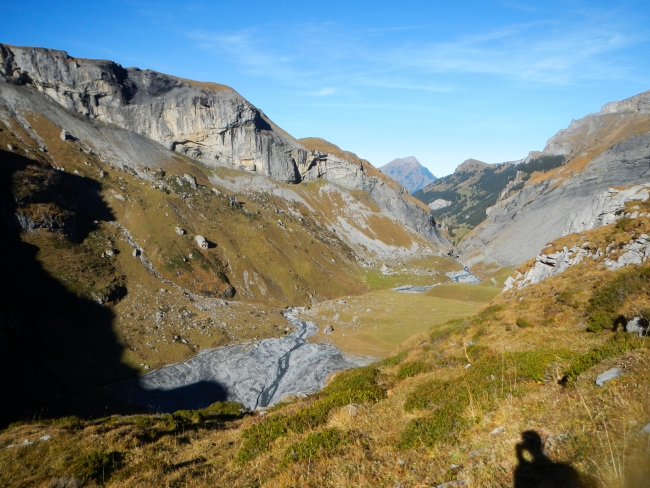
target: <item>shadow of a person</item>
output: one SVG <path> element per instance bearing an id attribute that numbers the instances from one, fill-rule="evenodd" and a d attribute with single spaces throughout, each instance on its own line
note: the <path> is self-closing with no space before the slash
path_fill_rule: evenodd
<path id="1" fill-rule="evenodd" d="M 516 452 L 518 464 L 514 472 L 514 488 L 589 488 L 597 486 L 568 464 L 564 463 L 554 462 L 547 457 L 543 450 L 543 440 L 537 432 L 530 430 L 522 432 L 522 441 L 516 445 Z"/>

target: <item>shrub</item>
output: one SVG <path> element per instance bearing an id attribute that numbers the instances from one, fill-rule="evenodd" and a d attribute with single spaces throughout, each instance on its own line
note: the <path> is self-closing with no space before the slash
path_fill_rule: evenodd
<path id="1" fill-rule="evenodd" d="M 285 451 L 284 459 L 284 463 L 315 458 L 325 453 L 331 452 L 345 441 L 347 437 L 345 433 L 335 428 L 330 428 L 322 431 L 310 434 L 303 440 L 292 445 Z"/>
<path id="2" fill-rule="evenodd" d="M 199 411 L 193 410 L 180 410 L 172 413 L 172 419 L 181 425 L 197 424 L 203 422 L 203 417 Z"/>
<path id="3" fill-rule="evenodd" d="M 239 452 L 240 461 L 245 462 L 257 456 L 268 449 L 273 441 L 287 434 L 288 430 L 301 433 L 326 423 L 329 413 L 332 409 L 352 403 L 374 402 L 386 397 L 384 390 L 377 384 L 376 379 L 379 372 L 375 367 L 370 366 L 341 372 L 316 396 L 316 401 L 311 405 L 301 409 L 293 415 L 274 417 L 246 429 L 242 434 L 245 440 Z"/>
<path id="4" fill-rule="evenodd" d="M 536 350 L 536 351 L 504 353 L 504 362 L 508 368 L 515 368 L 516 374 L 518 379 L 525 379 L 540 382 L 545 381 L 548 368 L 551 363 L 555 362 L 568 360 L 574 358 L 576 354 L 568 350 Z"/>
<path id="5" fill-rule="evenodd" d="M 529 328 L 534 326 L 534 324 L 524 318 L 520 317 L 519 316 L 516 320 L 516 325 L 521 328 Z"/>
<path id="6" fill-rule="evenodd" d="M 632 219 L 625 217 L 621 217 L 623 218 L 618 219 L 615 225 L 616 230 L 621 232 L 626 231 L 629 226 L 632 222 Z"/>
<path id="7" fill-rule="evenodd" d="M 589 317 L 588 324 L 586 330 L 589 332 L 597 332 L 604 329 L 611 329 L 613 325 L 614 321 L 612 314 L 605 312 L 595 312 Z"/>
<path id="8" fill-rule="evenodd" d="M 619 356 L 629 351 L 643 347 L 648 347 L 645 342 L 626 333 L 621 333 L 616 335 L 602 345 L 592 349 L 574 359 L 567 370 L 566 370 L 562 379 L 562 384 L 568 384 L 574 382 L 579 375 L 608 358 Z"/>
<path id="9" fill-rule="evenodd" d="M 383 360 L 379 363 L 380 365 L 390 367 L 390 366 L 394 366 L 398 364 L 406 357 L 407 353 L 405 352 L 401 352 L 399 353 Z"/>
<path id="10" fill-rule="evenodd" d="M 492 320 L 496 318 L 497 313 L 507 308 L 503 305 L 492 305 L 483 309 L 476 314 L 472 320 L 472 324 L 477 324 Z"/>
<path id="11" fill-rule="evenodd" d="M 642 268 L 637 266 L 630 269 L 620 271 L 605 285 L 597 289 L 589 301 L 587 306 L 588 324 L 587 330 L 591 332 L 596 332 L 603 329 L 610 329 L 614 328 L 620 310 L 628 298 L 643 293 L 648 294 L 650 282 L 650 267 L 646 267 Z"/>
<path id="12" fill-rule="evenodd" d="M 286 434 L 287 430 L 284 417 L 274 417 L 254 425 L 243 431 L 242 436 L 244 440 L 238 454 L 238 458 L 240 462 L 246 462 L 254 458 L 269 449 L 272 442 Z"/>
<path id="13" fill-rule="evenodd" d="M 416 361 L 414 362 L 403 363 L 400 367 L 395 377 L 400 380 L 420 374 L 431 370 L 431 364 L 421 361 Z"/>
<path id="14" fill-rule="evenodd" d="M 59 425 L 71 430 L 80 430 L 83 426 L 80 420 L 77 416 L 68 416 L 66 417 L 59 418 L 51 421 L 52 425 Z"/>
<path id="15" fill-rule="evenodd" d="M 559 293 L 556 297 L 556 302 L 560 303 L 569 307 L 576 308 L 576 303 L 574 299 L 574 296 L 582 292 L 582 290 L 576 289 L 572 289 L 570 290 L 566 290 Z"/>
<path id="16" fill-rule="evenodd" d="M 216 402 L 205 408 L 198 411 L 200 415 L 206 418 L 218 418 L 229 419 L 240 418 L 245 415 L 245 408 L 241 403 L 227 401 L 225 402 Z"/>
<path id="17" fill-rule="evenodd" d="M 485 347 L 476 350 L 477 361 L 459 377 L 452 380 L 432 380 L 421 384 L 414 388 L 407 397 L 404 407 L 407 411 L 418 409 L 432 411 L 427 416 L 412 420 L 402 434 L 400 445 L 403 448 L 411 448 L 420 445 L 431 447 L 440 441 L 448 441 L 471 424 L 471 420 L 462 414 L 471 406 L 476 413 L 492 408 L 497 399 L 510 395 L 521 395 L 526 389 L 525 381 L 544 381 L 550 364 L 557 361 L 563 361 L 574 357 L 573 353 L 567 350 L 547 350 L 513 353 L 505 353 L 500 357 L 492 355 Z M 513 383 L 518 385 L 516 390 L 512 388 Z"/>
<path id="18" fill-rule="evenodd" d="M 380 371 L 370 365 L 369 367 L 350 370 L 338 374 L 317 396 L 317 400 L 310 406 L 300 410 L 295 414 L 287 418 L 287 425 L 291 430 L 301 433 L 308 429 L 313 428 L 326 422 L 328 414 L 332 409 L 353 403 L 373 402 L 385 398 L 386 394 L 376 382 L 376 377 Z"/>
<path id="19" fill-rule="evenodd" d="M 91 479 L 102 483 L 109 479 L 112 472 L 121 458 L 120 452 L 114 451 L 110 452 L 102 451 L 94 451 L 79 458 L 73 467 L 74 475 L 84 480 Z"/>
<path id="20" fill-rule="evenodd" d="M 463 334 L 469 327 L 469 322 L 464 319 L 455 319 L 447 322 L 430 330 L 429 334 L 429 338 L 432 343 L 438 343 L 455 334 Z"/>

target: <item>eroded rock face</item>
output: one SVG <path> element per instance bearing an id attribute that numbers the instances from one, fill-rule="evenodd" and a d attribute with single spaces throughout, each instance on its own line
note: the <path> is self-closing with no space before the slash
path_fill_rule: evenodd
<path id="1" fill-rule="evenodd" d="M 126 69 L 114 62 L 71 58 L 66 52 L 45 49 L 2 46 L 0 50 L 0 74 L 17 84 L 29 84 L 67 109 L 146 136 L 172 150 L 200 160 L 208 165 L 230 166 L 237 169 L 257 171 L 280 181 L 299 182 L 296 164 L 307 159 L 307 151 L 288 137 L 277 134 L 266 116 L 230 88 L 222 85 L 196 83 L 152 71 L 135 68 Z"/>
<path id="2" fill-rule="evenodd" d="M 622 216 L 621 212 L 627 202 L 634 200 L 647 200 L 650 195 L 650 183 L 645 183 L 621 190 L 610 188 L 601 194 L 594 198 L 591 204 L 581 211 L 575 214 L 569 215 L 565 224 L 563 235 L 581 232 L 613 223 Z"/>
<path id="3" fill-rule="evenodd" d="M 111 61 L 71 58 L 66 52 L 39 48 L 17 47 L 0 44 L 0 83 L 8 105 L 14 105 L 21 96 L 31 98 L 30 103 L 44 104 L 23 89 L 32 89 L 65 108 L 81 115 L 128 131 L 125 139 L 122 133 L 121 147 L 113 145 L 110 150 L 123 168 L 126 160 L 133 171 L 141 173 L 137 163 L 129 160 L 130 145 L 146 146 L 144 141 L 127 136 L 132 132 L 158 143 L 167 149 L 200 161 L 207 166 L 223 166 L 264 175 L 283 182 L 291 183 L 322 178 L 347 188 L 367 191 L 375 203 L 413 230 L 438 243 L 447 244 L 428 213 L 403 196 L 402 192 L 384 184 L 380 179 L 368 175 L 362 165 L 356 165 L 330 154 L 308 150 L 270 121 L 264 114 L 229 87 L 212 83 L 197 82 L 137 68 L 125 68 Z M 72 128 L 64 127 L 80 139 L 89 141 L 86 132 L 94 132 L 75 121 Z M 155 165 L 155 150 L 147 148 L 153 159 L 146 164 Z M 12 90 L 2 84 L 21 88 Z"/>
<path id="4" fill-rule="evenodd" d="M 620 119 L 637 115 L 646 116 L 650 115 L 650 90 L 624 100 L 606 103 L 599 112 L 588 115 L 578 120 L 572 120 L 568 127 L 560 131 L 548 140 L 543 152 L 544 155 L 562 155 L 568 159 L 579 155 L 585 147 L 585 142 L 590 136 L 598 139 L 602 139 L 611 133 L 613 128 L 620 126 Z M 608 126 L 613 122 L 613 127 Z"/>

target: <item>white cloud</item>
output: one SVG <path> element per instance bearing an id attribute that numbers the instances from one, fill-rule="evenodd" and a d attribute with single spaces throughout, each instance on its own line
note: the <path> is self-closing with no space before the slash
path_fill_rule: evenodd
<path id="1" fill-rule="evenodd" d="M 327 96 L 332 95 L 337 91 L 333 88 L 331 87 L 325 87 L 314 93 L 314 95 L 319 96 Z"/>
<path id="2" fill-rule="evenodd" d="M 417 90 L 433 92 L 446 92 L 460 89 L 457 74 L 473 74 L 495 76 L 526 83 L 571 84 L 586 80 L 632 79 L 635 75 L 633 67 L 612 55 L 635 44 L 646 42 L 648 38 L 627 31 L 625 25 L 602 16 L 569 21 L 543 21 L 526 24 L 514 24 L 441 42 L 414 42 L 405 34 L 410 28 L 358 30 L 351 32 L 333 23 L 304 25 L 283 29 L 249 29 L 233 33 L 195 32 L 189 35 L 203 48 L 237 66 L 248 74 L 270 78 L 287 86 L 306 87 L 310 95 L 325 96 L 347 93 L 367 87 L 401 90 Z M 425 29 L 413 28 L 413 39 L 421 39 Z"/>

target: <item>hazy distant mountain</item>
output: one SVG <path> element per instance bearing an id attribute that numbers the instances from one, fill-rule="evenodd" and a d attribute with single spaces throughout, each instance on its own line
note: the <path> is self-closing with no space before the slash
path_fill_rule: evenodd
<path id="1" fill-rule="evenodd" d="M 393 178 L 412 193 L 437 180 L 437 178 L 414 157 L 410 156 L 405 158 L 399 158 L 394 160 L 382 167 L 377 168 L 383 173 Z"/>

